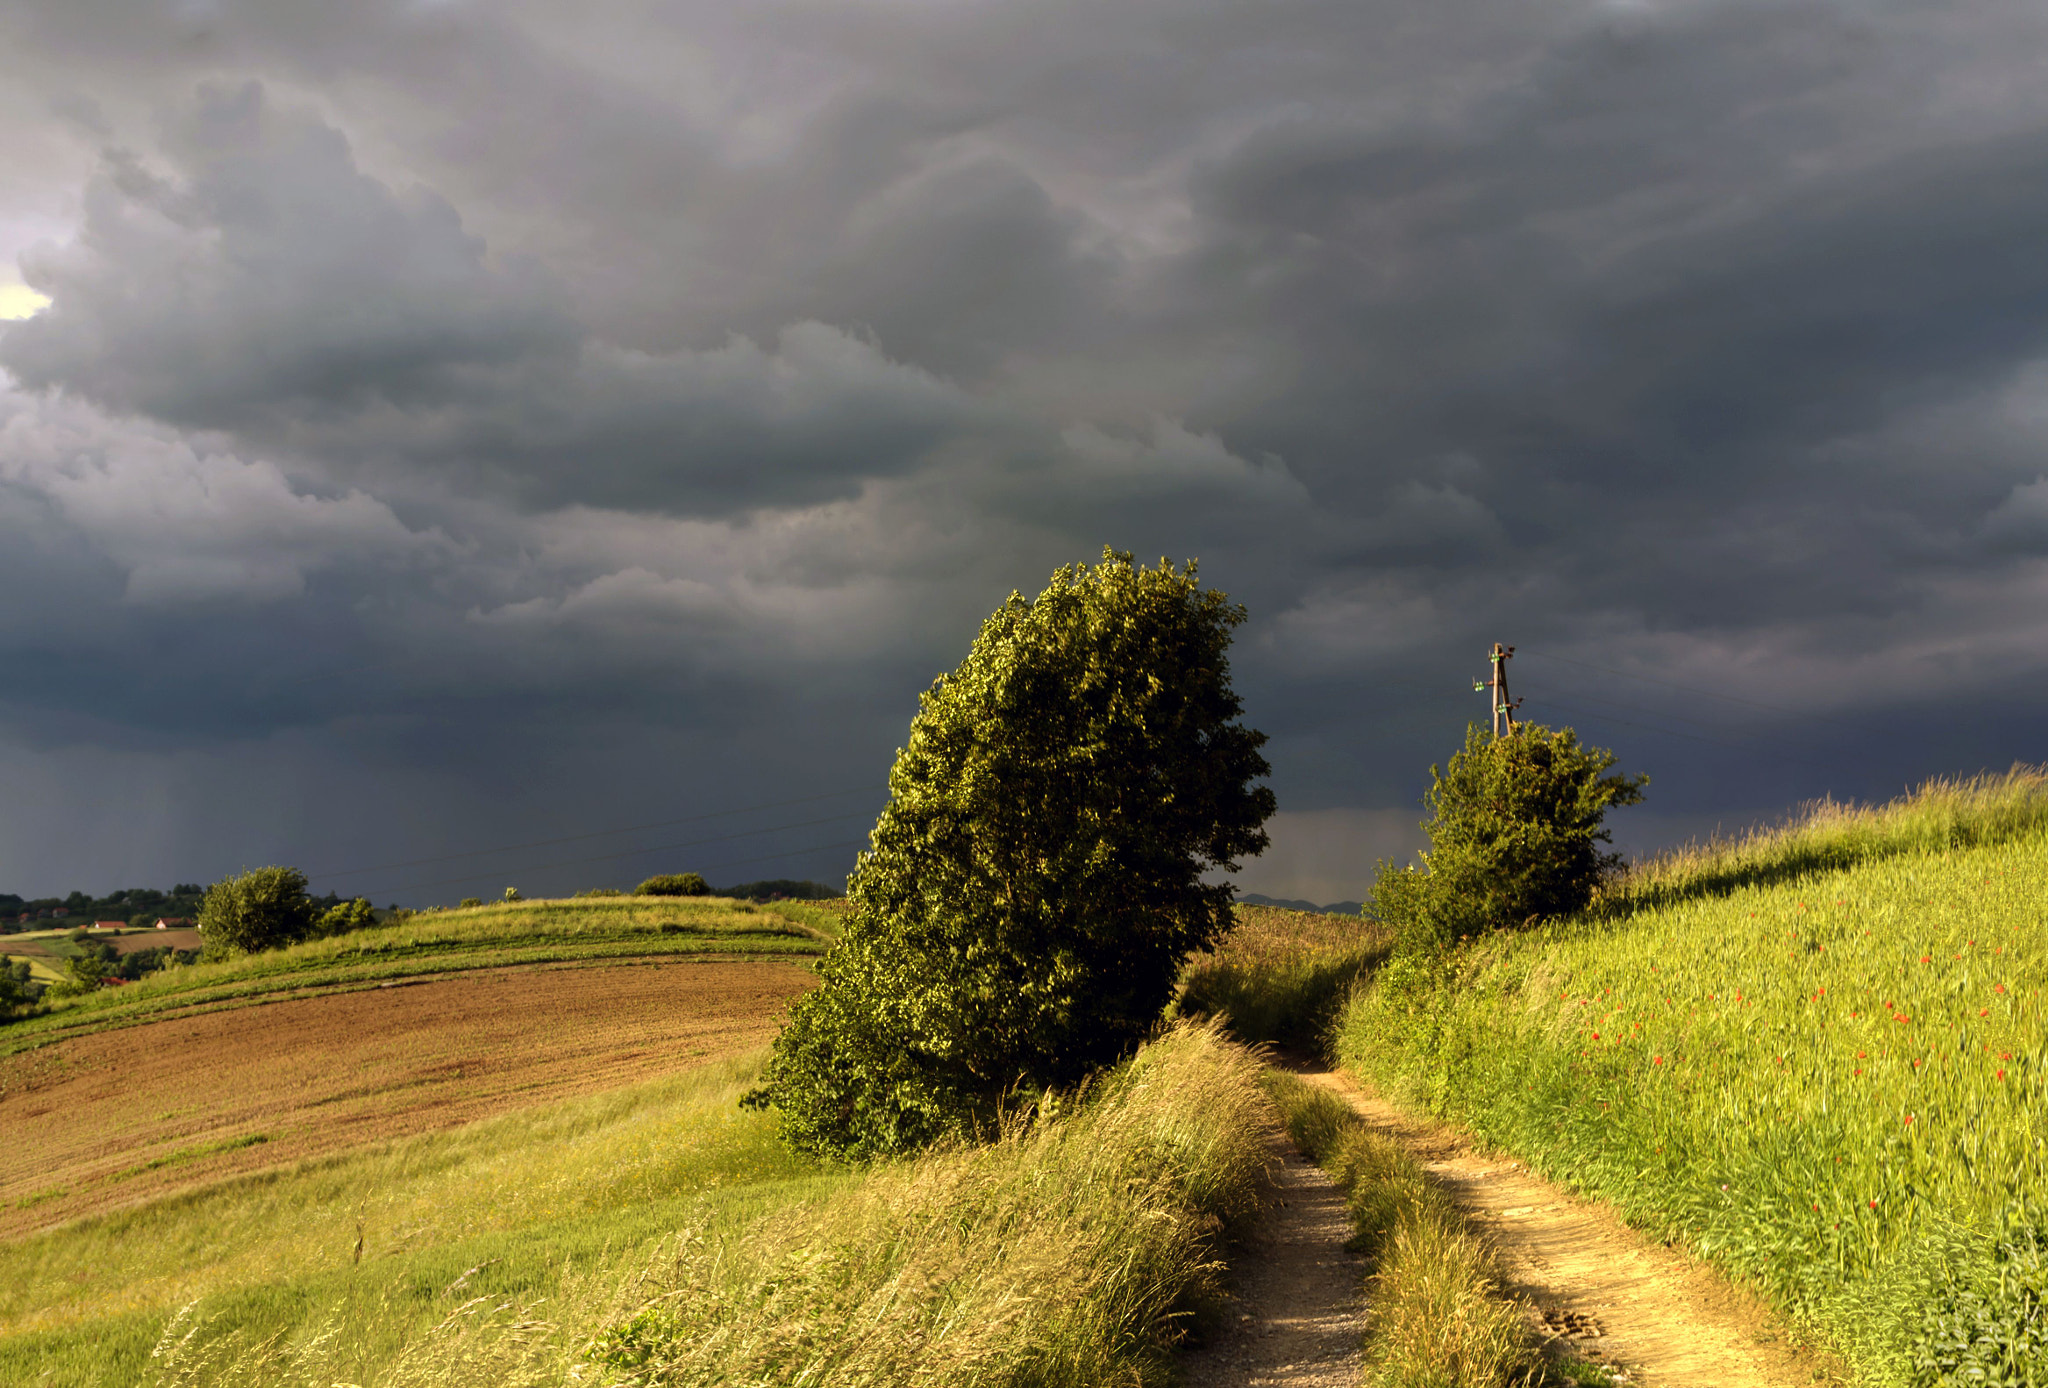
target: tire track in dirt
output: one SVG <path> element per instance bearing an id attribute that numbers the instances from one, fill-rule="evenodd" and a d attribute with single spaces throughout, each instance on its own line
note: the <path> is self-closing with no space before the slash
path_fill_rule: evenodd
<path id="1" fill-rule="evenodd" d="M 1812 1351 L 1794 1345 L 1783 1322 L 1755 1296 L 1732 1286 L 1713 1269 L 1626 1226 L 1606 1207 L 1579 1200 L 1507 1157 L 1481 1154 L 1455 1129 L 1406 1115 L 1348 1072 L 1303 1068 L 1300 1076 L 1341 1096 L 1372 1127 L 1407 1146 L 1467 1218 L 1495 1244 L 1508 1280 L 1507 1292 L 1525 1302 L 1546 1334 L 1567 1337 L 1579 1356 L 1625 1371 L 1631 1381 L 1647 1388 L 1791 1388 L 1840 1380 L 1839 1368 Z"/>
<path id="2" fill-rule="evenodd" d="M 1225 1325 L 1201 1347 L 1181 1355 L 1182 1388 L 1350 1388 L 1359 1381 L 1363 1332 L 1362 1259 L 1343 1247 L 1352 1233 L 1345 1197 L 1323 1171 L 1303 1157 L 1282 1132 L 1275 1131 L 1267 1206 L 1253 1232 L 1231 1260 L 1232 1296 Z"/>

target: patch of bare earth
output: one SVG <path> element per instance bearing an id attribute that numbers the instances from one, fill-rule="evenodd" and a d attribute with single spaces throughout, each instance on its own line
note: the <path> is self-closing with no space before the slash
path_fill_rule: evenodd
<path id="1" fill-rule="evenodd" d="M 1733 1286 L 1711 1268 L 1624 1225 L 1610 1210 L 1575 1198 L 1507 1157 L 1482 1154 L 1453 1128 L 1408 1116 L 1348 1073 L 1304 1071 L 1301 1076 L 1340 1095 L 1373 1127 L 1405 1144 L 1475 1226 L 1491 1239 L 1501 1255 L 1511 1294 L 1524 1302 L 1543 1334 L 1566 1337 L 1580 1356 L 1625 1372 L 1630 1381 L 1651 1388 L 1790 1388 L 1838 1378 L 1837 1367 L 1791 1342 L 1784 1322 L 1755 1297 Z"/>
<path id="2" fill-rule="evenodd" d="M 1358 1382 L 1363 1328 L 1362 1261 L 1343 1248 L 1351 1232 L 1344 1196 L 1321 1169 L 1305 1160 L 1285 1135 L 1275 1133 L 1270 1198 L 1255 1231 L 1232 1260 L 1233 1296 L 1225 1326 L 1206 1344 L 1181 1356 L 1185 1388 L 1348 1388 Z"/>
<path id="3" fill-rule="evenodd" d="M 801 965 L 757 962 L 625 962 L 596 966 L 482 970 L 357 991 L 296 998 L 69 1038 L 0 1061 L 0 1239 L 227 1176 L 408 1134 L 454 1126 L 512 1109 L 651 1079 L 767 1042 L 789 1000 L 817 982 Z"/>

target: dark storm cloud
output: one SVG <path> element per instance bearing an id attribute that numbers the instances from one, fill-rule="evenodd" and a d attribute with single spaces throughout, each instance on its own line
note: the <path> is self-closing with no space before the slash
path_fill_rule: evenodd
<path id="1" fill-rule="evenodd" d="M 503 483 L 521 500 L 656 504 L 696 512 L 844 496 L 864 477 L 899 471 L 974 415 L 973 406 L 927 374 L 891 362 L 866 339 L 811 321 L 785 326 L 769 350 L 741 338 L 703 352 L 647 353 L 592 340 L 570 316 L 543 266 L 491 263 L 450 204 L 427 189 L 394 190 L 359 170 L 343 135 L 307 113 L 275 110 L 259 85 L 206 89 L 169 131 L 170 176 L 117 148 L 88 188 L 78 240 L 26 258 L 27 279 L 54 307 L 0 334 L 0 363 L 31 389 L 61 388 L 110 408 L 311 454 L 337 464 L 366 459 L 448 471 L 473 484 Z"/>
<path id="2" fill-rule="evenodd" d="M 50 308 L 0 332 L 0 578 L 1 719 L 19 774 L 40 785 L 122 763 L 191 821 L 162 842 L 165 880 L 332 837 L 382 859 L 363 807 L 402 793 L 388 837 L 461 847 L 434 805 L 489 842 L 544 837 L 678 798 L 723 803 L 750 777 L 877 779 L 919 689 L 1003 594 L 1101 546 L 1186 555 L 1253 609 L 1237 668 L 1287 812 L 1267 891 L 1351 897 L 1377 853 L 1398 851 L 1421 769 L 1454 743 L 1485 642 L 1517 641 L 1532 708 L 1583 726 L 1659 776 L 1637 845 L 1820 792 L 1884 793 L 1911 776 L 2037 756 L 2042 725 L 2006 695 L 2048 662 L 2048 178 L 2047 17 L 2027 3 L 1943 12 L 1801 4 L 1235 4 L 283 4 L 0 7 L 10 147 L 48 174 L 0 185 L 0 234 Z M 219 792 L 262 769 L 338 787 L 325 809 Z M 144 693 L 121 676 L 170 658 L 181 679 Z"/>

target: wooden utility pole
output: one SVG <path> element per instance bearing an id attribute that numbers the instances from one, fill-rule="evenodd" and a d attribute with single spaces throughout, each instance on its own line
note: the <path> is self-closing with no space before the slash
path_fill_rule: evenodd
<path id="1" fill-rule="evenodd" d="M 1510 700 L 1506 676 L 1506 662 L 1514 655 L 1514 648 L 1495 643 L 1489 656 L 1492 667 L 1492 679 L 1486 682 L 1474 682 L 1475 692 L 1491 690 L 1493 695 L 1493 731 L 1496 739 L 1515 731 L 1514 712 L 1521 700 Z"/>

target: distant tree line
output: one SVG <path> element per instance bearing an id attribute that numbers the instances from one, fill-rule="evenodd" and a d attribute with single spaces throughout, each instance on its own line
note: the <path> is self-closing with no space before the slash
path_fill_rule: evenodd
<path id="1" fill-rule="evenodd" d="M 96 897 L 79 890 L 62 897 L 25 898 L 14 893 L 0 893 L 0 933 L 16 933 L 28 930 L 58 929 L 105 920 L 120 920 L 129 925 L 150 925 L 162 917 L 195 918 L 206 888 L 185 882 L 166 891 L 147 887 L 127 888 Z"/>

